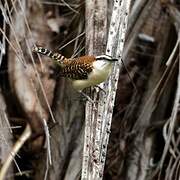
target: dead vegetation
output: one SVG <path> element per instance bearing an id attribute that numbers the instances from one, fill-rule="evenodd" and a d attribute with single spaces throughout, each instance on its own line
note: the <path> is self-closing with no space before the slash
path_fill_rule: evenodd
<path id="1" fill-rule="evenodd" d="M 85 54 L 93 54 L 108 53 L 106 46 L 108 42 L 108 35 L 111 16 L 114 11 L 112 2 L 99 0 L 91 1 L 77 0 L 73 1 L 67 0 L 55 1 L 35 0 L 24 1 L 18 0 L 9 0 L 0 2 L 0 94 L 0 135 L 1 139 L 0 152 L 1 165 L 6 169 L 1 168 L 0 179 L 5 176 L 11 179 L 78 179 L 83 178 L 82 172 L 86 172 L 90 174 L 86 179 L 91 179 L 96 176 L 96 179 L 121 179 L 176 180 L 180 177 L 179 126 L 180 71 L 179 58 L 179 39 L 180 15 L 178 2 L 147 0 L 136 0 L 131 2 L 131 7 L 125 45 L 122 58 L 124 65 L 120 64 L 116 66 L 110 79 L 102 87 L 106 89 L 106 95 L 94 88 L 87 91 L 97 103 L 93 106 L 87 101 L 86 105 L 78 93 L 73 90 L 69 81 L 58 76 L 58 67 L 46 58 L 38 56 L 32 54 L 31 49 L 34 44 L 38 44 L 59 52 L 68 57 L 76 57 Z M 89 141 L 85 138 L 86 144 L 90 145 L 89 151 L 84 147 L 83 154 L 84 130 L 92 137 Z M 90 127 L 97 127 L 97 122 L 101 122 L 102 128 L 98 131 L 88 131 Z M 111 55 L 116 56 L 121 55 L 118 48 Z M 110 124 L 104 133 L 103 128 L 106 121 Z M 87 164 L 83 162 L 85 155 L 88 155 Z M 119 38 L 114 46 L 121 42 L 121 49 L 123 42 Z M 20 149 L 11 149 L 15 143 Z M 108 150 L 102 151 L 108 144 Z M 24 132 L 26 134 L 25 138 L 21 139 Z M 102 158 L 106 155 L 106 161 Z M 113 2 L 118 4 L 119 0 Z M 121 68 L 119 73 L 119 65 Z"/>

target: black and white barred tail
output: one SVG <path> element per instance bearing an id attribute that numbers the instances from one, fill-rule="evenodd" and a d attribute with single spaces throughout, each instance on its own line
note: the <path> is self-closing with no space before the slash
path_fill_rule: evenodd
<path id="1" fill-rule="evenodd" d="M 33 47 L 32 51 L 36 53 L 37 53 L 47 56 L 53 60 L 57 62 L 61 62 L 65 60 L 66 58 L 62 55 L 58 53 L 55 53 L 47 49 L 42 47 L 36 47 L 38 46 L 34 47 Z"/>

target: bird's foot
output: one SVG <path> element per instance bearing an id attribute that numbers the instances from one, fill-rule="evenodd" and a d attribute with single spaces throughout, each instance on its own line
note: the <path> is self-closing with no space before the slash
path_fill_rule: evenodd
<path id="1" fill-rule="evenodd" d="M 90 102 L 93 104 L 96 102 L 92 100 L 88 95 L 81 91 L 80 93 Z"/>
<path id="2" fill-rule="evenodd" d="M 97 88 L 101 91 L 106 95 L 106 91 L 99 86 L 97 85 L 93 86 Z"/>

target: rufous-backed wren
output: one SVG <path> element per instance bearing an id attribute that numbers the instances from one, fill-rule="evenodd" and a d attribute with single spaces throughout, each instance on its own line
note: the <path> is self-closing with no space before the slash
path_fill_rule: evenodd
<path id="1" fill-rule="evenodd" d="M 75 89 L 80 92 L 84 89 L 91 86 L 95 86 L 105 81 L 109 76 L 111 72 L 112 68 L 112 63 L 119 60 L 115 59 L 110 56 L 106 55 L 94 56 L 87 55 L 76 58 L 66 58 L 62 55 L 58 53 L 54 53 L 51 51 L 45 48 L 41 47 L 34 47 L 32 50 L 33 52 L 48 56 L 49 57 L 54 61 L 60 65 L 60 71 L 59 75 L 63 77 L 66 77 L 72 80 L 72 84 L 74 88 Z"/>

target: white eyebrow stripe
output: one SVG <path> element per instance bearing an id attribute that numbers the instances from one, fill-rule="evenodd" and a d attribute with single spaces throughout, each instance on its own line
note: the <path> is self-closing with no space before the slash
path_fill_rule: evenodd
<path id="1" fill-rule="evenodd" d="M 105 59 L 112 60 L 112 57 L 107 55 L 99 55 L 101 56 L 96 56 L 96 60 L 100 60 Z"/>

